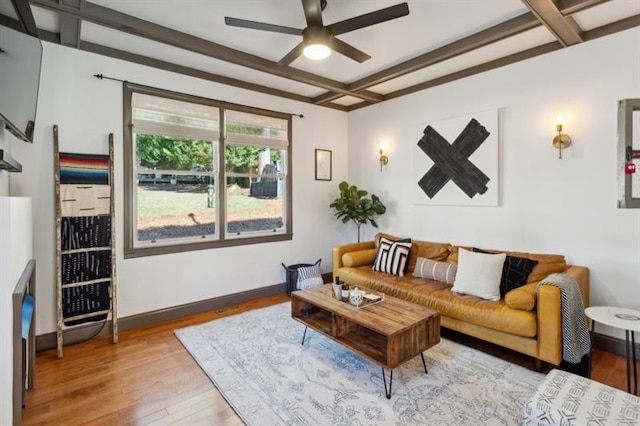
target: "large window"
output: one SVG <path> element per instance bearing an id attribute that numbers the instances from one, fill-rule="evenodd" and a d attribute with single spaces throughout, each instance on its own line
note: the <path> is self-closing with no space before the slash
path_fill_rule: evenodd
<path id="1" fill-rule="evenodd" d="M 247 107 L 125 83 L 124 87 L 125 221 L 125 257 L 132 257 L 217 247 L 291 239 L 291 175 L 290 171 L 291 115 Z"/>

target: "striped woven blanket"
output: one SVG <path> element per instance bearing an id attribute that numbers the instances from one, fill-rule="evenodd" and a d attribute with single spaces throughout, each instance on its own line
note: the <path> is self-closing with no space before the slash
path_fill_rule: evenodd
<path id="1" fill-rule="evenodd" d="M 574 278 L 564 274 L 555 273 L 550 275 L 541 281 L 538 286 L 547 285 L 551 285 L 559 288 L 561 293 L 562 336 L 563 338 L 563 359 L 568 362 L 575 364 L 580 363 L 582 357 L 590 352 L 591 346 L 590 338 L 586 320 L 585 310 L 579 287 Z"/>

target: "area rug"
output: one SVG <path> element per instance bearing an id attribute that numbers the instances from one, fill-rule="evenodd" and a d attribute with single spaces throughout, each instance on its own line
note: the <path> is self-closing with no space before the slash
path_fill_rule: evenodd
<path id="1" fill-rule="evenodd" d="M 424 353 L 428 371 L 425 375 L 421 359 L 417 357 L 394 370 L 391 400 L 386 400 L 380 367 L 327 338 L 309 329 L 303 346 L 301 342 L 305 326 L 290 317 L 289 302 L 220 319 L 204 324 L 176 330 L 177 337 L 246 424 L 255 425 L 522 425 L 525 403 L 535 392 L 544 375 L 445 339 Z"/>

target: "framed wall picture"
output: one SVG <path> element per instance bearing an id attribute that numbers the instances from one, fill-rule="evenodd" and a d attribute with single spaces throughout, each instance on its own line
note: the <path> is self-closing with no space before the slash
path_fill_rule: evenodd
<path id="1" fill-rule="evenodd" d="M 320 149 L 315 149 L 315 180 L 328 181 L 332 181 L 332 151 L 328 150 Z"/>
<path id="2" fill-rule="evenodd" d="M 414 203 L 420 205 L 490 206 L 499 206 L 499 198 L 498 109 L 422 124 L 416 131 L 413 160 L 414 194 Z"/>

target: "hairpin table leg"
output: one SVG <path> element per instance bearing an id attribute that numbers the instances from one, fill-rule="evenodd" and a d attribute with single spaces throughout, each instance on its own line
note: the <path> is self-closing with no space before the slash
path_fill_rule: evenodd
<path id="1" fill-rule="evenodd" d="M 308 328 L 306 325 L 305 328 L 301 343 L 301 345 L 304 345 L 304 340 L 305 342 L 306 333 Z"/>
<path id="2" fill-rule="evenodd" d="M 384 368 L 382 368 L 382 373 L 383 381 L 385 389 L 385 394 L 387 399 L 390 399 L 391 397 L 392 382 L 393 376 L 393 371 L 391 368 L 390 373 L 390 377 L 388 389 L 387 389 L 385 373 Z"/>

